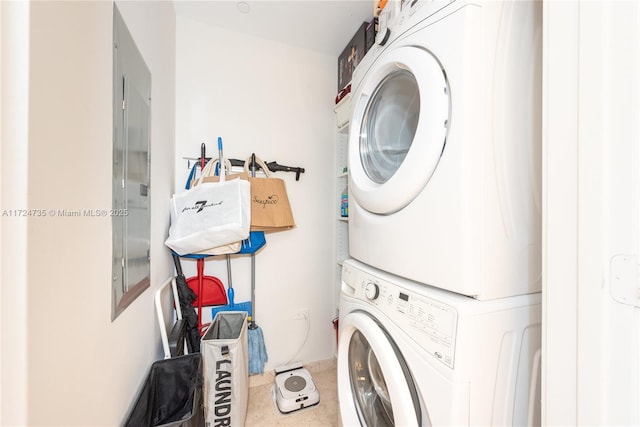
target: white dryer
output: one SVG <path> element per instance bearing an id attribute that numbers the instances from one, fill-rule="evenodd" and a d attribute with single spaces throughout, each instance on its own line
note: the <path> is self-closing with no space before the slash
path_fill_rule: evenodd
<path id="1" fill-rule="evenodd" d="M 488 301 L 481 301 L 393 276 L 352 260 L 344 262 L 340 314 L 340 331 L 338 349 L 338 392 L 341 418 L 343 426 L 369 426 L 512 425 L 540 425 L 541 298 L 539 293 Z"/>
<path id="2" fill-rule="evenodd" d="M 389 25 L 390 37 L 384 46 L 375 46 L 360 64 L 353 77 L 349 142 L 349 236 L 351 256 L 377 268 L 423 283 L 484 300 L 541 291 L 541 1 L 399 1 Z"/>

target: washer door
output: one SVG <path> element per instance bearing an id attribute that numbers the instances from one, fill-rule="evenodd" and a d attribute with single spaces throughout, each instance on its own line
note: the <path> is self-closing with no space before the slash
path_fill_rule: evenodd
<path id="1" fill-rule="evenodd" d="M 450 94 L 445 74 L 438 60 L 427 50 L 411 46 L 404 46 L 385 52 L 378 58 L 357 89 L 353 99 L 354 107 L 350 126 L 349 149 L 350 190 L 360 206 L 374 214 L 391 214 L 404 208 L 422 191 L 434 172 L 444 148 L 450 121 Z"/>
<path id="2" fill-rule="evenodd" d="M 417 426 L 430 425 L 427 416 L 423 417 L 418 393 L 409 369 L 397 346 L 385 330 L 365 312 L 355 311 L 341 319 L 341 332 L 338 351 L 338 390 L 343 424 L 347 426 L 356 425 L 371 427 L 396 426 Z"/>

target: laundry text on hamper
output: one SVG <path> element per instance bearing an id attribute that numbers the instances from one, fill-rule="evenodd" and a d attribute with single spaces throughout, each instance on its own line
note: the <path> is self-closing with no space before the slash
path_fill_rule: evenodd
<path id="1" fill-rule="evenodd" d="M 214 427 L 223 426 L 231 426 L 231 420 L 230 416 L 231 408 L 232 382 L 231 364 L 231 360 L 220 360 L 216 362 L 215 402 L 214 412 L 215 416 L 215 420 Z"/>

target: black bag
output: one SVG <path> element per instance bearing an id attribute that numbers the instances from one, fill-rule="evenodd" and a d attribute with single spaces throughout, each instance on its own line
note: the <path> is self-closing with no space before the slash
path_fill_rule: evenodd
<path id="1" fill-rule="evenodd" d="M 202 387 L 202 366 L 200 352 L 158 361 L 153 363 L 145 383 L 132 411 L 124 425 L 128 427 L 154 427 L 158 426 L 185 427 L 204 427 L 204 417 Z"/>

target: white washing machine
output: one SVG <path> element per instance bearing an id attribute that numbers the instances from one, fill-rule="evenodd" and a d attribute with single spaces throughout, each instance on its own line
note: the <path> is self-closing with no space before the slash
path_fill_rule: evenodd
<path id="1" fill-rule="evenodd" d="M 341 419 L 344 426 L 374 426 L 505 425 L 522 426 L 540 425 L 541 295 L 536 293 L 488 301 L 482 301 L 396 277 L 353 260 L 344 262 L 340 312 L 340 331 L 338 349 L 338 391 Z"/>
<path id="2" fill-rule="evenodd" d="M 484 300 L 537 292 L 541 287 L 541 1 L 425 1 L 396 2 L 388 26 L 390 35 L 384 47 L 376 44 L 354 72 L 349 139 L 349 235 L 351 256 L 377 268 L 420 282 Z"/>

